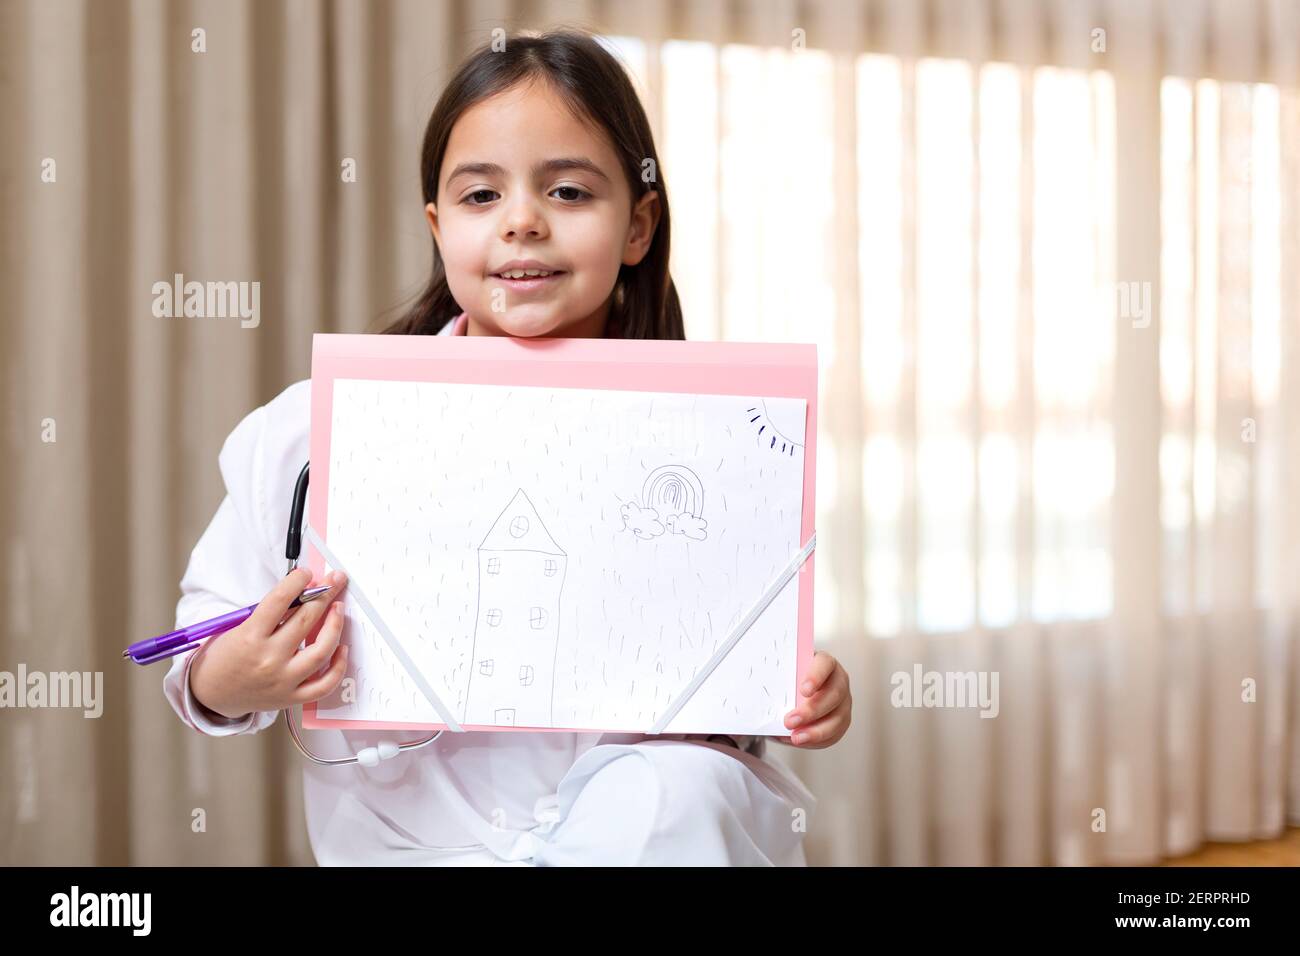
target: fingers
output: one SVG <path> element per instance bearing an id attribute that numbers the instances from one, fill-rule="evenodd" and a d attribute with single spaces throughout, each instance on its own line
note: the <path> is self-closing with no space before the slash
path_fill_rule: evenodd
<path id="1" fill-rule="evenodd" d="M 346 673 L 348 656 L 348 645 L 339 645 L 334 655 L 330 668 L 321 676 L 299 685 L 290 698 L 294 703 L 300 704 L 321 699 L 334 691 L 341 682 Z"/>
<path id="2" fill-rule="evenodd" d="M 785 726 L 793 728 L 810 724 L 828 714 L 849 698 L 849 682 L 846 672 L 841 668 L 836 668 L 830 680 L 812 695 L 801 700 L 785 719 Z"/>
<path id="3" fill-rule="evenodd" d="M 779 738 L 801 749 L 819 749 L 830 746 L 840 740 L 846 732 L 851 722 L 851 698 L 848 698 L 828 715 L 806 726 L 802 726 L 791 734 L 789 738 Z"/>
<path id="4" fill-rule="evenodd" d="M 838 661 L 831 655 L 824 651 L 816 651 L 809 668 L 799 688 L 799 692 L 806 697 L 816 692 L 826 680 L 837 668 Z"/>
<path id="5" fill-rule="evenodd" d="M 310 584 L 312 575 L 309 569 L 301 567 L 294 569 L 273 588 L 258 604 L 249 619 L 253 627 L 268 635 L 272 633 L 288 611 L 290 603 Z"/>
<path id="6" fill-rule="evenodd" d="M 784 723 L 793 732 L 787 737 L 776 738 L 798 747 L 816 749 L 832 745 L 843 736 L 851 720 L 851 697 L 848 675 L 831 654 L 819 651 L 815 655 L 812 663 L 799 689 L 801 698 L 795 708 L 786 717 Z"/>
<path id="7" fill-rule="evenodd" d="M 286 675 L 297 686 L 325 667 L 339 644 L 345 619 L 344 607 L 341 601 L 329 602 L 324 622 L 314 642 L 294 654 L 286 667 Z"/>
<path id="8" fill-rule="evenodd" d="M 285 654 L 292 653 L 316 628 L 346 585 L 346 578 L 341 572 L 335 571 L 330 573 L 322 583 L 331 585 L 332 589 L 319 597 L 298 606 L 290 617 L 282 623 L 277 631 L 272 636 L 278 643 Z"/>

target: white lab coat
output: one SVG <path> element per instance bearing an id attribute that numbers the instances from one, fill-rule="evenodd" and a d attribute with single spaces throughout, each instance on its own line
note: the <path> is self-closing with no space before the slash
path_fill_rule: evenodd
<path id="1" fill-rule="evenodd" d="M 310 841 L 318 864 L 519 865 L 805 865 L 802 837 L 816 800 L 794 774 L 766 757 L 765 738 L 754 738 L 747 751 L 692 735 L 447 731 L 435 743 L 373 766 L 320 767 L 303 759 L 305 808 Z M 309 381 L 305 379 L 248 415 L 229 435 L 218 458 L 227 493 L 193 551 L 181 584 L 177 628 L 259 601 L 286 572 L 284 544 L 294 483 L 309 454 Z M 189 666 L 202 647 L 174 658 L 163 684 L 166 697 L 181 718 L 198 732 L 216 736 L 260 732 L 275 723 L 279 711 L 258 712 L 239 720 L 214 720 L 199 709 L 189 689 Z M 320 756 L 349 756 L 382 740 L 419 739 L 420 732 L 304 730 L 306 742 Z"/>

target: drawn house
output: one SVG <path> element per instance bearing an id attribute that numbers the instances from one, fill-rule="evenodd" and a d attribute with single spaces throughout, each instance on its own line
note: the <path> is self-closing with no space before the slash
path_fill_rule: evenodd
<path id="1" fill-rule="evenodd" d="M 529 498 L 520 488 L 495 521 L 478 548 L 478 607 L 464 721 L 469 724 L 551 726 L 555 659 L 559 631 L 560 599 L 568 558 L 550 535 Z"/>

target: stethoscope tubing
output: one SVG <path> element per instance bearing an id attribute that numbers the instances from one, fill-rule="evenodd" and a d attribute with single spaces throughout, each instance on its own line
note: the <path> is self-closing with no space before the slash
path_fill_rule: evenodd
<path id="1" fill-rule="evenodd" d="M 433 743 L 444 733 L 442 729 L 423 739 L 399 743 L 384 741 L 372 747 L 365 748 L 352 757 L 327 758 L 322 757 L 310 750 L 301 738 L 292 706 L 283 710 L 290 735 L 296 747 L 305 758 L 319 766 L 342 766 L 354 764 L 365 766 L 374 766 L 401 753 L 415 750 Z M 306 493 L 309 486 L 309 460 L 301 470 L 295 485 L 286 543 L 286 557 L 288 561 L 288 571 L 294 570 L 298 565 L 301 548 Z"/>

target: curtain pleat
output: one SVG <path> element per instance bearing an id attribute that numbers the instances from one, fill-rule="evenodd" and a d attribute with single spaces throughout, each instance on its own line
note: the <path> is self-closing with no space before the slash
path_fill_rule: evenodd
<path id="1" fill-rule="evenodd" d="M 173 359 L 177 349 L 175 328 L 167 319 L 154 319 L 149 309 L 137 315 L 139 307 L 122 309 L 110 321 L 123 329 L 129 350 L 128 413 L 122 425 L 131 452 L 126 465 L 134 470 L 127 501 L 127 536 L 121 543 L 127 578 L 128 634 L 157 633 L 160 611 L 176 599 L 174 569 L 182 558 L 184 527 L 197 527 L 199 515 L 187 523 L 175 472 L 171 449 L 179 434 L 180 403 L 167 397 L 177 395 L 180 372 Z M 170 61 L 166 55 L 146 56 L 141 51 L 167 49 L 167 36 L 178 33 L 161 3 L 135 0 L 122 22 L 128 26 L 125 106 L 129 112 L 127 135 L 130 193 L 134 206 L 121 225 L 129 253 L 125 264 L 128 287 L 144 305 L 155 281 L 170 282 L 169 232 L 168 186 L 174 171 L 170 148 L 185 137 L 159 134 L 167 128 Z M 150 823 L 174 813 L 173 794 L 191 792 L 196 806 L 207 801 L 206 762 L 188 760 L 188 742 L 178 728 L 159 718 L 155 695 L 158 676 L 145 671 L 126 674 L 130 685 L 130 738 L 124 759 L 118 761 L 122 777 L 109 776 L 105 786 L 129 781 L 129 858 L 179 863 L 174 832 Z M 181 758 L 155 761 L 135 759 L 136 754 L 170 754 Z M 147 202 L 137 198 L 151 194 L 150 183 L 158 189 Z"/>
<path id="2" fill-rule="evenodd" d="M 97 300 L 90 273 L 94 257 L 88 231 L 104 223 L 85 217 L 93 185 L 106 185 L 93 170 L 88 82 L 96 68 L 86 57 L 88 11 L 79 5 L 55 4 L 41 10 L 23 9 L 13 13 L 15 32 L 6 31 L 4 60 L 12 63 L 7 93 L 15 99 L 21 89 L 31 100 L 14 114 L 4 111 L 6 125 L 21 122 L 4 141 L 27 145 L 12 152 L 12 201 L 3 204 L 17 219 L 16 281 L 6 287 L 7 398 L 14 402 L 7 419 L 14 496 L 7 498 L 9 575 L 5 585 L 22 592 L 6 603 L 6 671 L 28 662 L 33 670 L 100 670 L 93 638 L 100 615 L 115 615 L 114 607 L 96 608 L 95 598 L 106 596 L 89 555 L 100 550 L 91 537 L 103 525 L 102 504 L 93 498 L 90 480 L 97 472 L 91 342 L 104 340 L 87 325 Z M 6 859 L 70 864 L 113 847 L 100 826 L 98 772 L 120 736 L 120 716 L 103 718 L 89 732 L 81 712 L 19 710 L 4 714 L 9 763 L 5 769 Z M 121 689 L 117 670 L 105 676 L 107 694 Z"/>
<path id="3" fill-rule="evenodd" d="M 1052 828 L 1049 810 L 1053 790 L 1050 769 L 1052 685 L 1045 677 L 1051 660 L 1043 629 L 1032 618 L 1034 570 L 1030 561 L 1016 560 L 1016 620 L 1003 639 L 998 672 L 1006 674 L 1005 726 L 1001 728 L 1002 775 L 999 781 L 998 860 L 1014 865 L 1035 865 L 1049 860 Z M 1016 279 L 1017 284 L 1015 388 L 1010 425 L 1016 453 L 1016 487 L 1014 517 L 1014 554 L 1022 556 L 1034 553 L 1036 536 L 1035 509 L 1034 439 L 1036 426 L 1033 238 L 1035 231 L 1034 85 L 1031 71 L 1023 65 L 1017 70 L 1019 155 Z M 1040 8 L 1023 0 L 1003 0 L 998 6 L 1008 31 L 1004 45 L 1015 63 L 1030 63 L 1040 54 Z"/>
<path id="4" fill-rule="evenodd" d="M 1110 528 L 1114 612 L 1103 633 L 1105 711 L 1096 715 L 1103 762 L 1093 770 L 1107 783 L 1099 808 L 1106 812 L 1104 838 L 1087 862 L 1145 862 L 1160 857 L 1159 815 L 1161 786 L 1159 720 L 1163 668 L 1161 560 L 1160 455 L 1163 422 L 1159 372 L 1160 326 L 1158 318 L 1136 319 L 1119 308 L 1119 295 L 1111 295 L 1097 320 L 1111 323 L 1115 331 L 1113 397 L 1100 414 L 1110 422 L 1115 457 Z M 1102 233 L 1113 236 L 1113 263 L 1098 279 L 1098 287 L 1149 289 L 1152 304 L 1160 299 L 1160 160 L 1160 83 L 1148 66 L 1157 42 L 1150 10 L 1132 6 L 1112 31 L 1123 60 L 1114 68 L 1114 166 L 1124 172 L 1115 181 L 1113 222 Z M 1135 727 L 1152 728 L 1150 733 L 1133 733 Z"/>
<path id="5" fill-rule="evenodd" d="M 1277 0 L 1268 4 L 1271 53 L 1279 75 L 1279 180 L 1281 195 L 1279 218 L 1281 276 L 1279 330 L 1280 377 L 1277 406 L 1281 412 L 1278 429 L 1280 448 L 1277 464 L 1281 526 L 1276 557 L 1278 572 L 1277 599 L 1281 605 L 1286 654 L 1278 675 L 1282 675 L 1285 719 L 1281 731 L 1281 748 L 1286 757 L 1285 803 L 1287 824 L 1300 826 L 1300 704 L 1300 616 L 1300 578 L 1293 570 L 1300 566 L 1300 497 L 1290 491 L 1300 468 L 1300 381 L 1300 305 L 1300 225 L 1300 44 L 1293 41 L 1300 32 L 1300 7 Z"/>
<path id="6" fill-rule="evenodd" d="M 1213 371 L 1216 386 L 1213 424 L 1215 465 L 1213 520 L 1207 532 L 1213 579 L 1209 620 L 1209 717 L 1212 729 L 1209 747 L 1210 774 L 1207 805 L 1208 833 L 1212 839 L 1248 839 L 1255 826 L 1253 762 L 1258 741 L 1255 708 L 1243 707 L 1242 680 L 1260 680 L 1253 640 L 1241 637 L 1256 634 L 1259 622 L 1255 613 L 1254 498 L 1252 484 L 1253 446 L 1241 440 L 1243 422 L 1255 416 L 1250 391 L 1250 256 L 1249 188 L 1241 150 L 1250 140 L 1250 92 L 1239 86 L 1224 88 L 1219 99 L 1217 287 L 1209 290 L 1215 310 L 1216 366 Z"/>
<path id="7" fill-rule="evenodd" d="M 843 201 L 833 205 L 829 242 L 836 285 L 829 340 L 823 347 L 820 404 L 821 449 L 833 449 L 819 461 L 819 501 L 826 495 L 842 509 L 843 523 L 819 542 L 817 572 L 819 580 L 834 580 L 835 603 L 828 602 L 822 588 L 815 618 L 825 637 L 821 642 L 846 668 L 855 687 L 877 684 L 874 656 L 861 639 L 858 623 L 865 620 L 863 530 L 863 463 L 860 448 L 865 425 L 862 384 L 859 264 L 860 216 L 857 202 Z M 780 754 L 801 777 L 820 776 L 823 782 L 816 813 L 821 822 L 808 833 L 806 852 L 828 864 L 850 864 L 880 858 L 882 833 L 874 824 L 883 817 L 879 775 L 872 770 L 879 758 L 879 722 L 872 701 L 860 696 L 855 702 L 853 724 L 845 741 L 858 759 L 829 765 L 812 754 Z M 831 192 L 838 197 L 857 196 L 859 124 L 857 101 L 856 51 L 863 47 L 867 26 L 864 6 L 847 0 L 821 0 L 806 7 L 806 20 L 801 20 L 808 45 L 826 51 L 831 59 Z"/>

